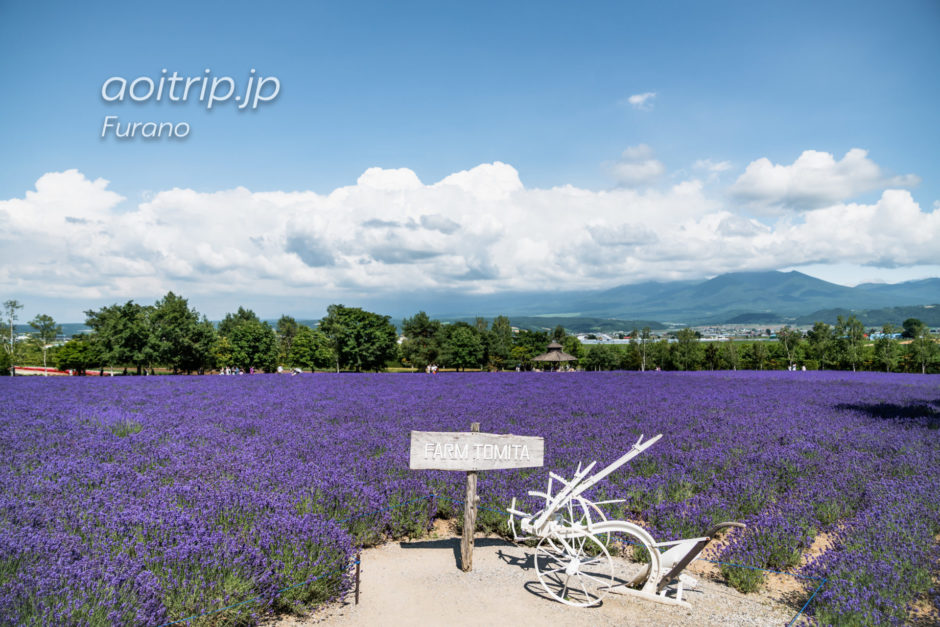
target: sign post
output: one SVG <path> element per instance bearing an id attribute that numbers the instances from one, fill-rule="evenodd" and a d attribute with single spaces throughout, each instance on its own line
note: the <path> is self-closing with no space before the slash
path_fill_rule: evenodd
<path id="1" fill-rule="evenodd" d="M 481 470 L 495 470 L 544 466 L 544 440 L 539 437 L 479 433 L 480 424 L 474 421 L 469 432 L 431 432 L 411 431 L 410 468 L 467 471 L 463 531 L 461 546 L 461 568 L 466 572 L 472 571 L 472 555 L 479 498 L 477 494 L 477 472 Z"/>
<path id="2" fill-rule="evenodd" d="M 466 477 L 466 485 L 463 529 L 461 545 L 461 567 L 464 572 L 472 572 L 472 560 L 474 544 L 474 534 L 478 509 L 479 498 L 477 494 L 477 470 L 468 470 Z M 480 427 L 480 422 L 472 422 L 471 427 L 471 433 L 479 433 Z"/>

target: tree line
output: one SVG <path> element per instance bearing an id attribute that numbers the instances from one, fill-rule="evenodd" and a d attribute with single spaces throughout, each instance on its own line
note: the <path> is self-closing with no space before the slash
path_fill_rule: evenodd
<path id="1" fill-rule="evenodd" d="M 312 327 L 284 314 L 274 325 L 260 319 L 252 310 L 240 307 L 216 325 L 189 305 L 187 299 L 170 292 L 150 306 L 130 301 L 84 312 L 91 332 L 76 335 L 60 346 L 53 345 L 62 328 L 49 316 L 42 314 L 29 323 L 36 329 L 30 344 L 24 347 L 14 339 L 14 325 L 20 305 L 16 300 L 5 303 L 5 316 L 10 327 L 10 339 L 0 371 L 9 370 L 9 365 L 23 362 L 29 351 L 41 351 L 45 367 L 47 352 L 56 368 L 83 374 L 92 369 L 123 369 L 128 374 L 154 373 L 156 368 L 188 374 L 227 368 L 273 372 L 280 367 L 360 372 L 384 370 L 393 365 L 420 370 L 431 364 L 458 370 L 469 368 L 502 369 L 510 365 L 531 368 L 531 358 L 545 351 L 552 337 L 565 340 L 564 330 L 558 326 L 553 336 L 546 332 L 513 331 L 508 318 L 500 315 L 490 324 L 480 317 L 472 324 L 461 322 L 443 324 L 421 312 L 403 321 L 404 340 L 400 343 L 398 331 L 388 316 L 338 304 L 328 306 L 326 315 Z M 576 352 L 577 338 L 570 337 L 565 345 Z"/>
<path id="2" fill-rule="evenodd" d="M 577 358 L 579 367 L 588 370 L 689 370 L 805 368 L 931 372 L 939 368 L 937 340 L 922 321 L 911 318 L 898 330 L 886 324 L 877 340 L 867 340 L 864 326 L 855 316 L 840 317 L 834 327 L 819 321 L 807 333 L 785 326 L 777 332 L 775 341 L 704 341 L 696 330 L 687 328 L 656 338 L 648 327 L 631 331 L 628 344 L 582 344 L 559 324 L 553 331 L 514 330 L 507 316 L 448 323 L 430 318 L 423 310 L 402 321 L 402 339 L 388 316 L 338 304 L 330 305 L 325 316 L 310 327 L 285 314 L 273 325 L 260 319 L 252 310 L 240 307 L 216 325 L 189 305 L 187 299 L 170 292 L 150 306 L 129 301 L 84 312 L 91 332 L 77 335 L 58 347 L 53 342 L 62 329 L 49 315 L 38 314 L 29 324 L 34 328 L 33 343 L 24 347 L 14 339 L 14 326 L 21 303 L 6 300 L 3 311 L 11 333 L 0 354 L 0 373 L 8 372 L 10 365 L 27 362 L 29 349 L 47 365 L 47 355 L 57 368 L 82 374 L 91 369 L 123 369 L 130 374 L 154 373 L 156 367 L 175 373 L 199 373 L 226 368 L 274 372 L 280 367 L 360 372 L 384 370 L 391 366 L 423 370 L 432 365 L 454 369 L 531 369 L 537 366 L 532 358 L 546 351 L 550 341 L 561 343 L 565 352 Z"/>
<path id="3" fill-rule="evenodd" d="M 878 370 L 888 372 L 940 372 L 940 346 L 937 338 L 921 320 L 912 318 L 905 320 L 900 330 L 885 324 L 874 340 L 867 336 L 865 326 L 855 316 L 839 317 L 836 326 L 817 321 L 807 332 L 787 326 L 778 330 L 774 340 L 740 341 L 730 339 L 718 341 L 702 341 L 700 334 L 692 328 L 682 329 L 667 337 L 653 338 L 648 329 L 632 331 L 627 345 L 601 344 L 592 345 L 580 361 L 581 368 L 591 370 L 644 370 L 652 367 L 666 370 L 809 369 Z"/>
<path id="4" fill-rule="evenodd" d="M 313 369 L 382 370 L 397 352 L 397 332 L 388 317 L 341 305 L 331 305 L 316 329 L 300 323 L 290 316 L 282 316 L 274 326 L 262 320 L 251 310 L 240 307 L 216 325 L 189 305 L 185 298 L 170 292 L 150 306 L 129 301 L 86 311 L 85 323 L 92 332 L 76 335 L 60 346 L 51 345 L 61 329 L 50 316 L 41 315 L 29 323 L 37 330 L 32 337 L 32 347 L 16 342 L 13 329 L 20 303 L 8 300 L 4 306 L 10 329 L 10 341 L 4 343 L 2 371 L 25 359 L 30 348 L 42 350 L 44 365 L 46 352 L 52 353 L 51 360 L 57 368 L 83 374 L 92 369 L 123 369 L 129 374 L 153 374 L 156 368 L 163 368 L 175 373 L 202 373 L 219 368 L 237 368 L 243 371 L 275 372 L 280 365 Z"/>
<path id="5" fill-rule="evenodd" d="M 446 324 L 430 317 L 422 311 L 402 321 L 402 333 L 405 338 L 400 347 L 402 365 L 421 370 L 432 364 L 459 370 L 468 368 L 494 370 L 519 368 L 528 370 L 534 367 L 533 358 L 545 352 L 551 340 L 562 344 L 565 351 L 579 356 L 582 348 L 578 338 L 566 334 L 562 326 L 558 326 L 550 333 L 546 331 L 514 330 L 508 317 L 500 315 L 494 318 L 491 323 L 481 317 L 477 317 L 473 324 L 461 321 Z"/>

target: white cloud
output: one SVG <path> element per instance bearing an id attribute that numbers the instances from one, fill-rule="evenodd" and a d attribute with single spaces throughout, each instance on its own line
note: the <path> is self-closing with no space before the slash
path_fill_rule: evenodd
<path id="1" fill-rule="evenodd" d="M 406 168 L 392 169 L 384 169 L 376 167 L 368 168 L 357 180 L 358 187 L 368 187 L 380 190 L 400 190 L 415 189 L 420 187 L 421 183 L 416 174 L 411 170 Z"/>
<path id="2" fill-rule="evenodd" d="M 652 149 L 646 144 L 628 147 L 622 154 L 620 160 L 609 165 L 610 172 L 620 185 L 632 187 L 651 183 L 663 175 L 665 167 L 662 163 L 654 158 Z"/>
<path id="3" fill-rule="evenodd" d="M 27 191 L 23 199 L 12 199 L 2 203 L 3 213 L 9 228 L 20 229 L 40 235 L 45 231 L 51 232 L 66 224 L 89 226 L 99 223 L 124 198 L 107 188 L 109 181 L 99 178 L 91 182 L 75 169 L 64 171 L 48 173 L 37 179 L 35 191 Z"/>
<path id="4" fill-rule="evenodd" d="M 837 162 L 832 154 L 811 150 L 804 151 L 792 165 L 773 164 L 767 157 L 752 161 L 730 189 L 732 195 L 760 212 L 774 214 L 789 210 L 808 210 L 847 200 L 860 194 L 884 187 L 907 187 L 918 184 L 919 178 L 914 175 L 888 177 L 878 165 L 869 159 L 865 150 L 853 147 Z"/>
<path id="5" fill-rule="evenodd" d="M 693 168 L 707 171 L 711 173 L 719 173 L 730 169 L 732 166 L 731 162 L 725 161 L 716 162 L 709 159 L 701 159 L 694 162 Z"/>
<path id="6" fill-rule="evenodd" d="M 876 204 L 840 204 L 806 213 L 804 222 L 775 229 L 774 236 L 777 246 L 795 248 L 786 255 L 794 260 L 790 265 L 824 262 L 846 262 L 891 267 L 922 264 L 935 264 L 940 262 L 940 249 L 935 245 L 940 239 L 940 211 L 924 212 L 907 190 L 885 190 Z"/>
<path id="7" fill-rule="evenodd" d="M 656 96 L 656 92 L 646 92 L 644 93 L 631 95 L 627 98 L 627 102 L 633 107 L 638 110 L 649 111 L 653 109 L 654 104 L 653 102 Z"/>
<path id="8" fill-rule="evenodd" d="M 481 165 L 426 185 L 410 170 L 369 169 L 355 184 L 327 192 L 253 192 L 242 187 L 208 193 L 176 188 L 157 192 L 133 206 L 117 208 L 122 199 L 103 179 L 89 180 L 77 171 L 44 174 L 24 197 L 0 201 L 0 291 L 10 294 L 34 294 L 79 299 L 157 298 L 171 289 L 192 298 L 209 298 L 221 294 L 249 294 L 285 298 L 315 295 L 327 298 L 429 289 L 489 292 L 508 290 L 602 288 L 630 281 L 694 278 L 735 270 L 754 270 L 839 262 L 894 267 L 940 264 L 940 208 L 922 209 L 906 190 L 888 189 L 872 204 L 838 202 L 764 223 L 733 210 L 698 180 L 686 180 L 667 188 L 590 190 L 567 185 L 547 189 L 525 188 L 513 166 L 497 163 Z M 648 145 L 625 150 L 622 163 L 657 164 Z M 661 163 L 650 171 L 662 174 Z"/>

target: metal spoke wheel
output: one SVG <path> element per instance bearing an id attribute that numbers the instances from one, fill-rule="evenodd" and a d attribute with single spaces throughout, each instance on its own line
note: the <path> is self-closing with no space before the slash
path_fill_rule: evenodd
<path id="1" fill-rule="evenodd" d="M 546 592 L 555 599 L 565 604 L 580 607 L 585 607 L 598 604 L 607 594 L 611 586 L 615 584 L 613 562 L 607 548 L 593 536 L 586 534 L 567 537 L 543 538 L 536 547 L 535 565 L 538 578 Z"/>
<path id="2" fill-rule="evenodd" d="M 593 502 L 578 496 L 576 499 L 569 500 L 566 508 L 562 510 L 564 518 L 570 526 L 578 526 L 586 528 L 590 525 L 593 525 L 608 521 L 602 510 Z M 596 538 L 606 547 L 610 546 L 610 532 L 595 533 Z"/>
<path id="3" fill-rule="evenodd" d="M 556 523 L 566 529 L 579 529 L 588 530 L 589 526 L 608 521 L 606 516 L 598 506 L 589 500 L 578 497 L 571 500 L 555 514 L 554 518 Z M 604 547 L 610 547 L 610 531 L 591 532 Z M 553 546 L 547 547 L 557 550 L 561 550 L 561 546 L 557 546 L 557 538 L 553 541 L 551 535 L 546 540 Z M 538 517 L 537 513 L 533 518 Z"/>

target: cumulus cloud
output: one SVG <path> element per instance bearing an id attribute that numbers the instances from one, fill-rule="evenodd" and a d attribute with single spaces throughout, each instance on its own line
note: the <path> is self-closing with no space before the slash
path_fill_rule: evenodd
<path id="1" fill-rule="evenodd" d="M 109 181 L 99 178 L 92 182 L 75 169 L 64 171 L 48 173 L 37 179 L 35 191 L 27 191 L 23 199 L 13 199 L 3 202 L 3 215 L 9 227 L 39 234 L 45 229 L 56 230 L 64 223 L 91 225 L 107 218 L 109 211 L 125 198 L 107 188 Z"/>
<path id="2" fill-rule="evenodd" d="M 891 267 L 921 264 L 935 264 L 940 262 L 940 253 L 936 244 L 940 237 L 940 211 L 923 212 L 908 190 L 884 190 L 878 201 L 873 204 L 840 204 L 806 213 L 804 222 L 775 230 L 774 234 L 778 247 L 792 246 L 798 249 L 789 255 L 802 258 L 794 263 L 845 262 Z"/>
<path id="3" fill-rule="evenodd" d="M 601 246 L 610 247 L 635 247 L 653 244 L 659 240 L 654 230 L 641 223 L 635 224 L 591 224 L 587 226 L 587 230 L 594 242 Z"/>
<path id="4" fill-rule="evenodd" d="M 804 151 L 792 165 L 773 164 L 768 158 L 760 158 L 750 163 L 744 172 L 730 188 L 730 192 L 735 198 L 764 213 L 772 214 L 790 210 L 803 210 L 812 209 L 847 200 L 860 194 L 884 187 L 910 187 L 920 182 L 916 175 L 889 176 L 875 163 L 868 158 L 866 150 L 852 147 L 838 162 L 832 154 L 813 150 Z"/>
<path id="5" fill-rule="evenodd" d="M 630 187 L 648 184 L 662 176 L 665 171 L 665 166 L 659 161 L 654 158 L 652 149 L 646 143 L 628 147 L 622 154 L 620 159 L 610 165 L 611 173 L 620 185 Z"/>
<path id="6" fill-rule="evenodd" d="M 342 299 L 364 294 L 458 289 L 467 292 L 602 288 L 630 281 L 693 278 L 735 270 L 754 270 L 837 262 L 889 266 L 940 264 L 940 207 L 921 208 L 906 189 L 885 189 L 874 203 L 835 202 L 762 221 L 736 210 L 696 179 L 661 188 L 592 190 L 566 185 L 544 189 L 524 187 L 514 167 L 498 162 L 455 173 L 435 183 L 423 183 L 412 170 L 369 169 L 356 183 L 321 194 L 313 192 L 254 192 L 243 187 L 206 193 L 177 188 L 160 191 L 128 208 L 103 179 L 90 180 L 76 170 L 45 174 L 22 197 L 0 201 L 0 290 L 11 294 L 33 293 L 79 299 L 115 299 L 161 295 L 171 288 L 195 299 L 231 293 L 287 297 L 305 295 Z M 650 147 L 640 145 L 624 151 L 623 163 L 655 163 Z M 857 155 L 848 158 L 854 172 L 867 169 L 870 177 L 886 178 Z"/>
<path id="7" fill-rule="evenodd" d="M 335 261 L 328 245 L 317 238 L 299 233 L 295 233 L 286 238 L 285 252 L 294 253 L 309 267 L 322 267 L 334 265 Z"/>
<path id="8" fill-rule="evenodd" d="M 649 111 L 653 109 L 654 104 L 654 100 L 656 96 L 656 92 L 646 92 L 644 93 L 631 95 L 627 99 L 628 104 L 638 110 Z"/>

